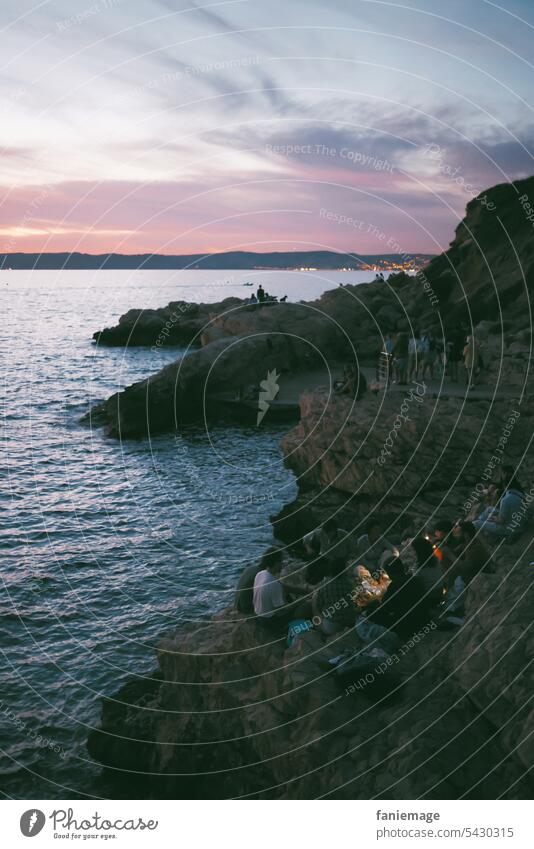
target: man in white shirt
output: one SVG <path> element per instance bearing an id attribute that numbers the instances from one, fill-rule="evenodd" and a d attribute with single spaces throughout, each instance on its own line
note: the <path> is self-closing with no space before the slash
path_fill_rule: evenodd
<path id="1" fill-rule="evenodd" d="M 285 594 L 290 592 L 301 596 L 309 591 L 307 587 L 289 585 L 287 583 L 283 586 L 279 578 L 282 566 L 281 560 L 270 564 L 268 569 L 261 570 L 255 577 L 253 591 L 253 605 L 256 616 L 266 623 L 280 624 L 285 623 L 297 618 L 306 618 L 312 612 L 310 603 L 296 601 L 288 602 Z"/>
<path id="2" fill-rule="evenodd" d="M 257 616 L 268 618 L 275 616 L 286 604 L 284 589 L 280 581 L 276 575 L 267 570 L 261 570 L 256 576 L 254 583 L 253 594 L 254 611 Z"/>

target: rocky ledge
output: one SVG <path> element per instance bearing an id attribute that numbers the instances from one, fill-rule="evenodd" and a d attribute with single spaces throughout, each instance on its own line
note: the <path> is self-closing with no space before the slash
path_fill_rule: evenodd
<path id="1" fill-rule="evenodd" d="M 200 346 L 202 330 L 214 317 L 240 304 L 245 304 L 245 301 L 237 298 L 227 298 L 221 302 L 209 304 L 180 301 L 170 302 L 166 307 L 157 309 L 131 309 L 120 317 L 117 325 L 97 331 L 93 335 L 93 339 L 97 344 L 109 346 L 148 346 L 156 348 L 174 346 Z"/>
<path id="2" fill-rule="evenodd" d="M 527 675 L 533 648 L 531 630 L 533 533 L 529 530 L 514 542 L 499 543 L 494 552 L 491 573 L 480 573 L 469 585 L 465 623 L 454 633 L 427 626 L 400 647 L 388 687 L 342 686 L 328 661 L 342 650 L 361 646 L 354 628 L 327 640 L 316 629 L 302 634 L 289 649 L 284 636 L 266 635 L 260 623 L 238 620 L 231 610 L 223 610 L 201 626 L 167 636 L 158 648 L 158 671 L 151 679 L 137 678 L 103 704 L 102 727 L 90 734 L 89 751 L 121 783 L 135 774 L 143 780 L 143 792 L 173 798 L 498 798 L 531 798 L 528 770 L 533 758 L 531 688 Z M 331 515 L 351 534 L 361 533 L 364 520 L 375 513 L 397 539 L 421 530 L 437 516 L 462 516 L 499 464 L 513 463 L 524 481 L 534 482 L 534 459 L 531 452 L 533 403 L 530 399 L 530 354 L 524 355 L 524 320 L 516 313 L 524 292 L 516 287 L 518 273 L 527 294 L 532 285 L 532 231 L 517 198 L 534 190 L 533 179 L 516 186 L 497 187 L 485 194 L 485 204 L 473 201 L 448 253 L 430 263 L 425 277 L 439 301 L 428 310 L 429 293 L 420 277 L 328 292 L 314 304 L 282 305 L 248 315 L 238 308 L 211 322 L 202 349 L 110 400 L 103 414 L 109 425 L 128 435 L 175 427 L 184 411 L 200 405 L 199 387 L 222 359 L 218 385 L 230 386 L 269 367 L 304 367 L 312 338 L 323 355 L 338 356 L 346 344 L 370 351 L 384 323 L 393 330 L 414 313 L 430 327 L 470 309 L 469 293 L 473 294 L 472 318 L 497 352 L 495 368 L 488 367 L 485 399 L 431 391 L 420 381 L 398 391 L 380 391 L 355 402 L 319 389 L 301 396 L 301 422 L 282 440 L 286 462 L 298 478 L 299 498 L 272 519 L 275 536 L 287 543 L 287 571 L 300 570 L 299 541 L 304 533 Z M 497 292 L 495 306 L 477 251 L 483 248 Z M 496 213 L 509 229 L 501 239 Z M 298 339 L 289 346 L 284 323 Z"/>
<path id="3" fill-rule="evenodd" d="M 495 187 L 471 202 L 448 250 L 432 260 L 426 268 L 413 277 L 400 273 L 385 280 L 356 286 L 347 285 L 325 293 L 317 301 L 256 307 L 234 298 L 212 305 L 190 305 L 175 301 L 162 310 L 148 311 L 133 310 L 122 317 L 117 327 L 94 334 L 99 341 L 111 344 L 173 344 L 201 346 L 164 369 L 116 394 L 93 409 L 90 419 L 107 427 L 110 435 L 132 437 L 172 430 L 182 422 L 203 418 L 205 398 L 260 382 L 272 368 L 280 375 L 323 369 L 325 374 L 341 361 L 374 364 L 385 333 L 413 328 L 435 332 L 438 338 L 457 328 L 459 321 L 474 329 L 483 351 L 484 367 L 481 378 L 489 395 L 505 392 L 532 393 L 532 343 L 530 299 L 534 285 L 534 232 L 521 198 L 534 197 L 534 177 L 519 182 Z"/>
<path id="4" fill-rule="evenodd" d="M 534 753 L 528 731 L 532 718 L 527 668 L 534 647 L 530 627 L 534 572 L 527 562 L 534 535 L 525 533 L 515 544 L 505 543 L 494 552 L 493 574 L 481 573 L 469 586 L 466 622 L 455 634 L 427 627 L 397 651 L 394 692 L 385 694 L 342 687 L 327 660 L 343 650 L 362 646 L 354 629 L 326 641 L 316 630 L 302 634 L 290 649 L 283 634 L 275 638 L 253 621 L 241 619 L 229 608 L 201 626 L 166 638 L 158 648 L 159 673 L 150 680 L 137 680 L 103 703 L 102 728 L 90 735 L 89 752 L 117 777 L 125 770 L 141 774 L 151 793 L 170 797 L 349 798 L 497 798 L 527 798 L 532 791 L 525 774 Z M 320 396 L 303 396 L 301 423 L 283 439 L 286 461 L 299 479 L 299 498 L 272 520 L 276 536 L 286 541 L 289 556 L 286 569 L 294 577 L 304 564 L 297 558 L 300 536 L 327 516 L 335 516 L 341 526 L 359 534 L 366 517 L 375 512 L 398 539 L 421 529 L 438 515 L 456 516 L 469 502 L 487 471 L 489 459 L 502 449 L 508 462 L 520 462 L 525 479 L 534 480 L 534 460 L 523 453 L 531 440 L 532 406 L 522 405 L 512 424 L 513 437 L 502 437 L 510 429 L 509 402 L 472 402 L 462 412 L 457 400 L 425 397 L 410 401 L 406 420 L 392 441 L 393 421 L 400 408 L 398 396 L 372 397 L 356 405 L 340 397 L 325 411 Z"/>
<path id="5" fill-rule="evenodd" d="M 523 549 L 508 548 L 495 575 L 480 575 L 470 587 L 466 624 L 457 634 L 426 628 L 405 643 L 396 654 L 395 683 L 388 695 L 370 697 L 364 686 L 340 686 L 328 660 L 343 649 L 359 647 L 354 630 L 324 643 L 316 630 L 303 634 L 291 648 L 251 622 L 236 621 L 232 610 L 223 611 L 203 626 L 165 639 L 158 650 L 159 675 L 128 685 L 103 704 L 102 728 L 89 736 L 89 752 L 121 783 L 136 775 L 143 780 L 143 794 L 173 798 L 397 798 L 529 798 L 532 790 L 526 775 L 534 753 L 529 730 L 532 714 L 525 659 L 534 646 L 523 630 L 531 618 L 532 570 L 515 562 Z"/>

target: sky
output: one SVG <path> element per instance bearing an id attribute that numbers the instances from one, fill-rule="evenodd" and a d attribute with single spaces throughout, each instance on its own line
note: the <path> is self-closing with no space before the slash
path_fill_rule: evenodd
<path id="1" fill-rule="evenodd" d="M 226 0 L 219 2 L 168 0 L 2 0 L 0 11 L 0 139 L 3 166 L 0 173 L 0 253 L 64 251 L 177 254 L 237 250 L 348 250 L 356 253 L 437 252 L 446 249 L 469 201 L 489 186 L 534 174 L 534 0 L 405 0 Z"/>

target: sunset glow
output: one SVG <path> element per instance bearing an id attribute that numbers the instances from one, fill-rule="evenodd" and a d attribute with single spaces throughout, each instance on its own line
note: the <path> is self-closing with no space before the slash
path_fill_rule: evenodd
<path id="1" fill-rule="evenodd" d="M 7 0 L 4 6 L 3 78 L 1 252 L 28 251 L 142 252 L 181 253 L 240 249 L 261 250 L 321 248 L 377 253 L 390 239 L 407 251 L 437 252 L 446 247 L 469 199 L 492 184 L 525 176 L 532 171 L 532 67 L 525 61 L 532 34 L 520 19 L 529 2 L 515 2 L 513 13 L 483 2 L 447 4 L 447 17 L 438 15 L 434 4 L 421 0 L 417 12 L 393 3 L 307 2 L 253 6 L 244 0 L 197 5 L 148 0 L 133 5 L 120 2 L 34 4 Z M 321 208 L 359 220 L 359 227 L 325 221 Z M 496 62 L 502 62 L 498 80 L 492 72 Z M 480 6 L 484 15 L 484 32 L 480 28 Z"/>

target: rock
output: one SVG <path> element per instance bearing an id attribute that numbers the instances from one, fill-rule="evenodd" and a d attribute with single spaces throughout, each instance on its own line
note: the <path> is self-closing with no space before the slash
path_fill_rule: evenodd
<path id="1" fill-rule="evenodd" d="M 376 314 L 376 319 L 380 326 L 385 330 L 395 330 L 398 320 L 402 318 L 402 317 L 397 308 L 390 305 L 386 305 L 381 307 Z"/>
<path id="2" fill-rule="evenodd" d="M 94 407 L 84 420 L 106 426 L 110 435 L 122 438 L 133 438 L 173 430 L 188 422 L 201 419 L 212 398 L 220 393 L 257 384 L 266 379 L 269 371 L 280 375 L 290 367 L 293 371 L 308 364 L 309 345 L 305 337 L 296 339 L 290 334 L 264 332 L 247 336 L 224 336 L 170 364 L 149 378 L 139 382 L 112 396 L 106 401 Z"/>
<path id="3" fill-rule="evenodd" d="M 524 538 L 506 551 L 506 563 L 501 562 L 497 573 L 493 575 L 480 574 L 472 583 L 468 599 L 466 624 L 462 630 L 464 640 L 455 642 L 453 657 L 456 679 L 476 708 L 497 731 L 505 749 L 519 758 L 526 770 L 530 769 L 534 752 L 532 737 L 532 684 L 525 661 L 534 654 L 534 636 L 530 628 L 525 626 L 530 617 L 534 598 L 534 573 L 523 554 L 528 545 Z"/>
<path id="4" fill-rule="evenodd" d="M 523 554 L 532 550 L 534 535 L 530 528 L 519 540 L 498 545 L 492 563 L 495 572 L 479 574 L 468 587 L 466 623 L 454 633 L 429 626 L 398 651 L 399 688 L 384 702 L 374 702 L 369 689 L 343 690 L 327 660 L 344 646 L 360 647 L 353 629 L 325 641 L 317 631 L 307 632 L 287 649 L 285 632 L 273 635 L 254 619 L 242 621 L 228 608 L 196 628 L 166 636 L 158 650 L 158 673 L 145 681 L 136 678 L 103 705 L 102 728 L 90 734 L 89 752 L 119 778 L 123 796 L 125 769 L 143 773 L 145 795 L 173 798 L 223 798 L 442 799 L 532 798 L 528 772 L 533 758 L 531 684 L 525 673 L 534 649 L 531 633 L 533 572 Z M 532 284 L 531 229 L 517 200 L 516 191 L 534 195 L 533 179 L 497 187 L 471 202 L 449 250 L 431 262 L 422 276 L 396 281 L 413 320 L 422 328 L 463 318 L 468 305 L 485 341 L 487 399 L 448 397 L 417 382 L 403 392 L 368 393 L 358 402 L 321 391 L 305 392 L 300 398 L 301 420 L 281 442 L 287 464 L 298 478 L 299 497 L 272 519 L 275 536 L 298 551 L 302 535 L 334 515 L 352 545 L 371 515 L 379 518 L 395 543 L 444 516 L 452 520 L 464 514 L 499 463 L 518 465 L 521 479 L 534 481 L 534 459 L 529 449 L 534 411 L 531 382 L 527 382 L 529 339 L 509 336 L 524 303 L 516 276 L 518 262 L 523 262 L 529 288 Z M 128 437 L 170 429 L 201 412 L 205 394 L 263 378 L 268 368 L 299 370 L 319 356 L 349 356 L 351 349 L 373 351 L 380 342 L 380 323 L 393 320 L 390 285 L 378 283 L 329 291 L 315 302 L 250 310 L 234 304 L 211 314 L 204 347 L 107 400 L 97 411 L 115 434 Z M 513 237 L 516 259 L 503 236 L 501 220 Z M 502 352 L 503 308 L 507 347 Z M 128 328 L 140 320 L 133 315 L 123 324 Z M 510 398 L 510 387 L 518 388 L 517 399 Z M 149 323 L 163 320 L 158 310 Z"/>
<path id="5" fill-rule="evenodd" d="M 170 302 L 166 307 L 159 309 L 132 309 L 120 317 L 118 325 L 94 333 L 93 338 L 98 344 L 114 346 L 153 346 L 157 347 L 176 346 L 197 346 L 201 344 L 200 335 L 210 326 L 212 319 L 225 311 L 247 303 L 236 298 L 228 298 L 221 302 L 209 305 L 178 301 Z"/>
<path id="6" fill-rule="evenodd" d="M 89 752 L 108 768 L 108 782 L 115 774 L 124 793 L 125 769 L 143 773 L 144 794 L 167 798 L 233 798 L 245 795 L 264 799 L 310 799 L 322 796 L 341 799 L 486 798 L 529 798 L 530 790 L 525 767 L 532 750 L 525 733 L 527 687 L 519 684 L 511 695 L 499 688 L 505 680 L 513 682 L 528 646 L 524 641 L 504 679 L 485 673 L 508 652 L 505 643 L 494 643 L 495 655 L 489 653 L 492 624 L 488 593 L 479 598 L 478 590 L 469 595 L 470 613 L 482 613 L 481 629 L 468 637 L 428 628 L 418 642 L 404 645 L 396 666 L 405 684 L 386 704 L 371 702 L 363 689 L 350 695 L 340 686 L 327 660 L 344 644 L 325 642 L 316 631 L 305 633 L 287 650 L 284 635 L 267 634 L 260 623 L 239 621 L 229 608 L 194 630 L 167 636 L 158 648 L 159 678 L 152 676 L 145 689 L 136 682 L 126 686 L 103 706 L 102 727 L 89 736 Z M 500 609 L 500 615 L 511 614 L 514 598 L 510 596 Z M 522 710 L 520 722 L 510 727 L 510 719 L 518 705 Z M 473 674 L 480 685 L 471 697 Z M 513 752 L 518 741 L 524 761 Z M 523 611 L 513 622 L 526 622 Z M 514 623 L 507 634 L 515 639 Z"/>
<path id="7" fill-rule="evenodd" d="M 492 331 L 493 333 L 494 323 L 490 321 L 482 321 L 477 324 L 475 328 L 475 333 L 478 338 L 483 339 L 487 339 L 488 336 Z"/>
<path id="8" fill-rule="evenodd" d="M 331 487 L 351 498 L 356 495 L 367 503 L 387 498 L 387 506 L 396 505 L 401 514 L 410 513 L 411 500 L 432 491 L 443 493 L 444 505 L 458 498 L 456 491 L 450 492 L 450 481 L 457 479 L 465 486 L 476 484 L 499 442 L 503 428 L 510 414 L 510 405 L 508 401 L 495 402 L 489 419 L 487 403 L 472 401 L 465 407 L 459 419 L 458 398 L 432 397 L 424 393 L 424 384 L 412 385 L 403 396 L 391 393 L 376 397 L 369 395 L 353 406 L 347 398 L 337 396 L 329 400 L 315 392 L 301 395 L 301 416 L 299 424 L 283 438 L 282 444 L 287 464 L 295 473 L 303 489 L 323 492 Z M 511 460 L 521 457 L 521 446 L 528 444 L 529 418 L 534 412 L 532 404 L 523 408 L 514 430 L 514 444 L 509 446 Z"/>

